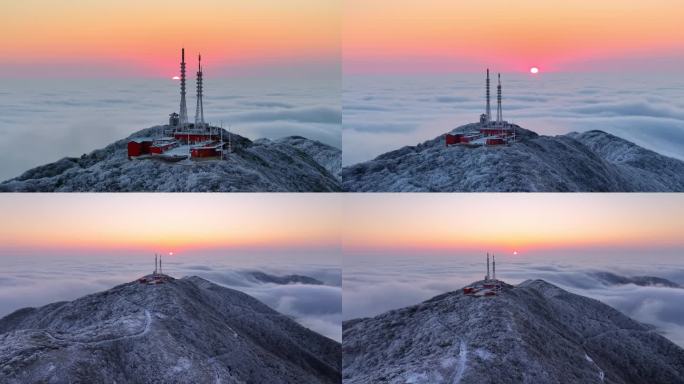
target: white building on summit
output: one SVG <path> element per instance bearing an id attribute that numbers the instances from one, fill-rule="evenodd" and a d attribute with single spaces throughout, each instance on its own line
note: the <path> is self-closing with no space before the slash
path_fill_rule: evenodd
<path id="1" fill-rule="evenodd" d="M 502 102 L 502 94 L 501 75 L 498 73 L 497 96 L 497 111 L 496 120 L 492 120 L 490 101 L 490 83 L 489 68 L 486 71 L 486 102 L 485 113 L 481 114 L 478 123 L 469 125 L 467 129 L 454 133 L 446 134 L 445 139 L 446 146 L 454 145 L 483 146 L 502 145 L 514 142 L 516 139 L 516 129 L 518 126 L 503 119 Z"/>
<path id="2" fill-rule="evenodd" d="M 231 133 L 229 131 L 224 137 L 222 128 L 212 126 L 205 122 L 203 104 L 204 74 L 200 55 L 198 55 L 197 86 L 197 102 L 194 123 L 189 123 L 186 99 L 186 73 L 185 52 L 183 47 L 181 52 L 180 73 L 180 108 L 178 113 L 174 112 L 169 115 L 168 124 L 163 126 L 158 137 L 144 137 L 132 139 L 128 144 L 128 159 L 150 159 L 155 158 L 168 161 L 178 161 L 186 159 L 225 159 L 230 150 Z"/>

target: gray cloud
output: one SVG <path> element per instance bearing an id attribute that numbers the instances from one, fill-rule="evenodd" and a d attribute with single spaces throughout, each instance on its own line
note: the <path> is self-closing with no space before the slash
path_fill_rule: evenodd
<path id="1" fill-rule="evenodd" d="M 441 103 L 453 103 L 469 101 L 472 99 L 468 97 L 458 96 L 437 96 L 431 101 L 435 101 Z M 422 99 L 425 100 L 427 99 Z"/>
<path id="2" fill-rule="evenodd" d="M 342 118 L 341 110 L 337 108 L 320 106 L 314 107 L 268 111 L 258 111 L 235 114 L 231 116 L 231 121 L 240 122 L 255 122 L 288 121 L 314 123 L 341 124 Z"/>
<path id="3" fill-rule="evenodd" d="M 348 130 L 353 130 L 361 132 L 371 132 L 375 133 L 382 132 L 408 132 L 416 130 L 418 128 L 418 124 L 406 123 L 389 123 L 363 123 L 349 124 L 344 127 L 345 131 Z"/>
<path id="4" fill-rule="evenodd" d="M 271 101 L 245 101 L 240 103 L 243 105 L 257 107 L 272 108 L 294 108 L 294 106 L 288 103 L 283 102 Z"/>
<path id="5" fill-rule="evenodd" d="M 642 102 L 627 102 L 625 103 L 598 103 L 594 105 L 571 108 L 568 109 L 569 112 L 595 116 L 636 116 L 661 117 L 679 119 L 684 119 L 684 110 L 668 106 L 658 105 L 654 105 L 650 103 Z"/>
<path id="6" fill-rule="evenodd" d="M 386 111 L 391 110 L 391 108 L 378 106 L 369 105 L 357 104 L 349 104 L 344 106 L 344 111 L 345 113 L 349 111 Z"/>

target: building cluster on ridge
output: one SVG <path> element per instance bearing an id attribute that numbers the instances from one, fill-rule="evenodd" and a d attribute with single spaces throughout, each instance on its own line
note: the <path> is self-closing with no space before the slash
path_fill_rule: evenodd
<path id="1" fill-rule="evenodd" d="M 486 274 L 483 281 L 475 283 L 463 288 L 463 293 L 466 295 L 475 297 L 488 296 L 496 296 L 501 290 L 502 286 L 502 282 L 496 279 L 496 266 L 494 253 L 492 256 L 492 272 L 490 276 L 490 254 L 487 252 L 486 265 Z"/>
<path id="2" fill-rule="evenodd" d="M 186 102 L 186 68 L 184 47 L 181 52 L 180 75 L 180 104 L 179 113 L 174 112 L 169 115 L 169 123 L 162 128 L 161 133 L 158 137 L 143 137 L 131 139 L 128 144 L 128 159 L 146 159 L 155 158 L 168 161 L 178 161 L 186 159 L 224 159 L 232 150 L 232 139 L 229 131 L 224 139 L 223 128 L 213 127 L 205 122 L 203 106 L 203 69 L 201 61 L 201 55 L 198 55 L 197 90 L 196 109 L 194 123 L 189 123 Z"/>
<path id="3" fill-rule="evenodd" d="M 509 144 L 516 140 L 516 125 L 503 120 L 502 107 L 502 94 L 501 77 L 498 73 L 497 98 L 497 113 L 496 120 L 492 120 L 490 100 L 490 84 L 489 69 L 486 70 L 486 104 L 485 113 L 481 114 L 479 122 L 470 126 L 465 130 L 461 132 L 450 134 L 446 134 L 445 139 L 446 145 L 488 146 Z"/>

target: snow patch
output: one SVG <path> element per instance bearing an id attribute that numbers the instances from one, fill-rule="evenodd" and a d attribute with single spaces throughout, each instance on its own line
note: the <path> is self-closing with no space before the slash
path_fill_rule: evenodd
<path id="1" fill-rule="evenodd" d="M 173 372 L 177 373 L 179 372 L 188 370 L 191 366 L 191 364 L 190 360 L 184 357 L 180 357 L 182 358 L 179 358 L 176 364 L 172 369 Z"/>
<path id="2" fill-rule="evenodd" d="M 600 367 L 596 364 L 592 358 L 585 353 L 585 359 L 589 362 L 593 364 L 595 368 L 599 371 L 598 374 L 600 381 L 604 383 L 605 375 L 604 371 L 600 369 Z"/>
<path id="3" fill-rule="evenodd" d="M 467 361 L 467 356 L 468 352 L 467 345 L 463 340 L 460 343 L 457 369 L 454 375 L 452 382 L 453 384 L 457 384 L 461 381 L 466 368 Z"/>
<path id="4" fill-rule="evenodd" d="M 482 348 L 479 348 L 475 350 L 475 354 L 480 358 L 483 360 L 489 360 L 493 358 L 494 356 L 494 354 Z"/>
<path id="5" fill-rule="evenodd" d="M 407 384 L 418 384 L 428 379 L 428 376 L 424 373 L 411 373 L 407 374 L 405 379 Z"/>

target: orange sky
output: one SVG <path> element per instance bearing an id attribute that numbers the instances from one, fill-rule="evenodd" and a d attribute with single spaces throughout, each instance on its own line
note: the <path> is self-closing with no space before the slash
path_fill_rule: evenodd
<path id="1" fill-rule="evenodd" d="M 381 71 L 480 70 L 483 65 L 489 65 L 501 71 L 525 71 L 536 65 L 543 71 L 569 71 L 581 69 L 592 69 L 592 64 L 584 67 L 586 61 L 608 60 L 612 63 L 625 62 L 635 58 L 644 58 L 678 56 L 680 64 L 684 64 L 684 29 L 681 25 L 684 15 L 684 8 L 680 0 L 609 0 L 603 1 L 589 0 L 561 1 L 521 0 L 517 1 L 497 0 L 485 1 L 415 0 L 346 0 L 344 9 L 343 42 L 345 72 Z"/>
<path id="2" fill-rule="evenodd" d="M 370 195 L 353 194 L 345 197 L 345 220 L 342 225 L 344 248 L 351 251 L 386 250 L 436 250 L 463 249 L 484 250 L 503 249 L 511 252 L 555 248 L 565 248 L 684 247 L 684 197 L 678 194 L 548 194 L 403 194 Z"/>
<path id="3" fill-rule="evenodd" d="M 23 194 L 1 196 L 0 205 L 3 219 L 0 225 L 0 247 L 18 249 L 79 249 L 128 250 L 137 248 L 149 250 L 181 250 L 208 248 L 316 248 L 339 247 L 339 228 L 340 204 L 334 195 L 291 194 L 287 195 L 241 194 Z"/>
<path id="4" fill-rule="evenodd" d="M 106 1 L 72 0 L 59 1 L 24 0 L 3 3 L 0 48 L 0 65 L 18 64 L 45 65 L 42 69 L 47 72 L 57 70 L 60 63 L 91 65 L 130 66 L 128 70 L 140 74 L 168 73 L 170 69 L 176 70 L 179 49 L 183 43 L 192 56 L 201 50 L 207 66 L 226 65 L 279 65 L 290 62 L 339 60 L 340 48 L 340 5 L 337 1 L 295 0 L 284 1 L 274 0 L 234 1 L 228 0 L 201 0 L 190 2 L 175 0 L 128 0 Z M 50 63 L 58 65 L 49 68 Z"/>
<path id="5" fill-rule="evenodd" d="M 31 250 L 84 249 L 119 250 L 185 250 L 211 248 L 278 249 L 312 249 L 344 247 L 346 251 L 397 251 L 500 250 L 525 252 L 543 249 L 593 248 L 604 249 L 684 247 L 684 197 L 678 194 L 467 194 L 117 194 L 12 194 L 1 196 L 0 207 L 3 217 L 0 227 L 0 249 Z"/>

